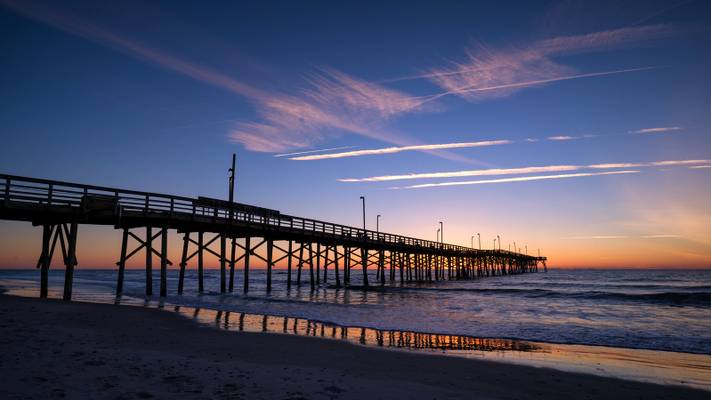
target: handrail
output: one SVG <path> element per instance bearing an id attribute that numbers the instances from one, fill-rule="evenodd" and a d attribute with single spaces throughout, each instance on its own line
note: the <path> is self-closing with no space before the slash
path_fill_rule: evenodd
<path id="1" fill-rule="evenodd" d="M 260 214 L 261 207 L 239 203 L 235 205 L 246 206 L 241 210 L 229 207 L 202 205 L 197 198 L 98 186 L 4 174 L 0 174 L 0 180 L 4 180 L 4 192 L 2 204 L 7 205 L 9 201 L 14 201 L 47 205 L 80 206 L 85 196 L 96 195 L 108 198 L 115 198 L 117 203 L 123 210 L 146 213 L 159 212 L 174 216 L 180 214 L 209 217 L 224 219 L 225 223 L 236 221 L 262 224 L 271 227 L 294 229 L 316 233 L 359 239 L 379 243 L 409 246 L 476 253 L 480 254 L 513 255 L 535 259 L 535 257 L 504 250 L 480 250 L 467 247 L 358 228 L 313 219 L 281 214 L 276 215 Z M 254 208 L 255 212 L 246 212 L 250 207 Z"/>

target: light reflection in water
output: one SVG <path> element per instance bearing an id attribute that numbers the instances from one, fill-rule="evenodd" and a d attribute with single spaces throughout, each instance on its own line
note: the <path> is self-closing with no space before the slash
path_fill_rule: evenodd
<path id="1" fill-rule="evenodd" d="M 462 335 L 447 335 L 395 330 L 383 330 L 361 327 L 347 327 L 325 322 L 289 317 L 214 310 L 180 306 L 169 306 L 158 303 L 158 307 L 175 312 L 196 322 L 223 330 L 245 332 L 261 332 L 307 336 L 346 341 L 353 344 L 393 349 L 436 353 L 457 356 L 508 362 L 539 367 L 547 367 L 561 370 L 656 383 L 690 386 L 711 391 L 711 356 L 706 355 L 597 346 L 571 345 L 492 338 L 478 338 Z"/>
<path id="2" fill-rule="evenodd" d="M 75 300 L 98 303 L 107 303 L 160 308 L 192 319 L 201 324 L 231 331 L 264 332 L 314 336 L 387 349 L 423 352 L 512 363 L 633 380 L 695 387 L 711 391 L 711 355 L 607 346 L 558 344 L 541 341 L 524 341 L 504 339 L 486 339 L 466 336 L 419 333 L 405 330 L 395 331 L 343 326 L 299 318 L 257 315 L 250 309 L 250 314 L 236 311 L 258 302 L 258 310 L 269 307 L 269 303 L 260 302 L 260 297 L 244 298 L 243 302 L 233 303 L 241 297 L 225 298 L 215 294 L 197 297 L 194 301 L 209 303 L 197 310 L 196 305 L 178 307 L 171 301 L 185 301 L 185 298 L 169 298 L 162 302 L 157 297 L 149 298 L 128 295 L 117 301 L 109 288 L 113 287 L 113 278 L 108 286 L 85 286 L 75 292 Z M 354 292 L 333 290 L 312 293 L 308 299 L 322 304 L 326 302 L 369 304 L 373 315 L 387 319 L 388 323 L 407 325 L 412 316 L 405 320 L 390 310 L 398 303 L 379 292 Z M 483 314 L 483 309 L 476 314 L 478 323 L 485 327 L 499 324 L 515 333 L 524 328 L 542 329 L 548 325 L 565 332 L 570 319 L 553 318 L 536 308 L 535 320 L 517 315 L 515 327 L 508 323 L 512 318 L 511 313 L 521 310 L 494 308 L 499 314 Z M 7 294 L 30 297 L 38 297 L 37 281 L 21 275 L 12 280 L 0 280 L 0 286 Z M 617 313 L 633 321 L 640 318 L 629 313 L 653 312 L 655 321 L 661 319 L 671 324 L 672 320 L 659 313 L 672 307 L 643 307 L 635 303 L 635 308 L 617 309 Z M 679 314 L 702 315 L 708 308 L 675 307 L 672 312 Z M 427 308 L 428 302 L 419 293 L 410 295 L 419 306 L 432 311 L 431 315 L 440 315 L 441 309 Z M 556 315 L 576 305 L 557 302 L 545 310 Z M 61 298 L 61 282 L 57 281 L 55 285 L 50 285 L 50 298 Z M 687 336 L 697 331 L 689 331 L 689 325 L 680 322 L 673 324 Z M 470 296 L 470 292 L 456 292 L 457 301 Z M 542 334 L 528 331 L 528 335 L 548 336 L 552 330 L 544 330 Z M 287 315 L 298 308 L 282 308 L 283 315 Z M 307 294 L 296 289 L 293 293 L 300 299 Z M 595 318 L 589 321 L 600 327 L 603 321 Z M 466 327 L 449 324 L 450 328 L 456 331 Z M 549 324 L 536 324 L 546 318 L 550 319 Z M 593 310 L 603 310 L 609 308 L 595 306 Z M 416 325 L 432 326 L 430 322 Z M 579 312 L 574 312 L 575 318 L 579 318 Z M 359 310 L 349 307 L 348 312 Z M 664 340 L 675 339 L 667 335 Z M 422 314 L 416 316 L 418 323 Z M 627 335 L 633 340 L 636 335 Z M 528 297 L 527 302 L 536 301 Z M 399 297 L 400 301 L 409 297 Z"/>
<path id="3" fill-rule="evenodd" d="M 388 347 L 401 349 L 447 351 L 511 351 L 524 352 L 541 351 L 542 347 L 529 342 L 504 339 L 478 338 L 466 336 L 423 333 L 407 331 L 391 330 L 383 330 L 360 327 L 346 327 L 323 322 L 291 317 L 253 314 L 178 306 L 174 306 L 174 311 L 181 315 L 216 328 L 231 331 L 258 332 L 265 332 L 338 339 L 367 346 Z"/>

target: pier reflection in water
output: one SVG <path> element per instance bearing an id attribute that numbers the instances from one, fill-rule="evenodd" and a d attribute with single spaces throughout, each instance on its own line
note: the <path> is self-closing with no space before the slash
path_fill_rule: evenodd
<path id="1" fill-rule="evenodd" d="M 505 351 L 526 352 L 541 351 L 541 347 L 529 342 L 504 339 L 476 338 L 468 336 L 424 333 L 394 330 L 383 330 L 360 327 L 347 327 L 329 323 L 298 318 L 244 313 L 187 307 L 175 306 L 174 311 L 186 317 L 194 319 L 203 324 L 211 325 L 217 328 L 230 331 L 261 332 L 276 333 L 337 339 L 368 346 L 387 347 L 402 349 L 444 351 Z"/>
<path id="2" fill-rule="evenodd" d="M 201 324 L 229 331 L 261 332 L 307 336 L 346 341 L 353 344 L 397 350 L 417 351 L 507 362 L 538 367 L 545 367 L 567 371 L 657 383 L 681 385 L 711 390 L 711 356 L 707 355 L 609 347 L 558 344 L 494 338 L 478 338 L 462 335 L 451 335 L 340 326 L 335 324 L 299 318 L 254 314 L 168 305 L 162 306 L 157 306 L 194 320 Z"/>

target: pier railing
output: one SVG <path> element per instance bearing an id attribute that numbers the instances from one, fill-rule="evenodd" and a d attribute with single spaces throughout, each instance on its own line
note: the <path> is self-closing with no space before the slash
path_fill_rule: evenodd
<path id="1" fill-rule="evenodd" d="M 240 203 L 231 203 L 221 200 L 180 196 L 57 181 L 3 174 L 0 174 L 0 187 L 2 191 L 2 206 L 23 205 L 42 208 L 67 207 L 78 210 L 85 209 L 113 209 L 117 215 L 162 215 L 166 217 L 209 218 L 215 223 L 232 224 L 241 223 L 258 226 L 262 228 L 288 230 L 368 242 L 444 250 L 470 252 L 474 253 L 522 255 L 504 250 L 480 250 L 467 247 L 375 231 L 306 218 L 281 214 L 277 211 Z"/>

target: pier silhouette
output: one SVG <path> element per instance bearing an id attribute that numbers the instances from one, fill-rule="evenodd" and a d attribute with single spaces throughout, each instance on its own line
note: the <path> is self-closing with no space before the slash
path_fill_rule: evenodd
<path id="1" fill-rule="evenodd" d="M 65 267 L 63 299 L 71 300 L 74 268 L 78 265 L 76 251 L 79 225 L 98 225 L 111 226 L 122 231 L 116 288 L 116 295 L 122 295 L 126 261 L 143 253 L 146 273 L 145 295 L 153 295 L 153 256 L 160 260 L 159 296 L 167 296 L 167 269 L 175 264 L 168 258 L 168 231 L 174 231 L 183 236 L 177 292 L 183 294 L 186 268 L 192 263 L 198 271 L 197 291 L 204 292 L 204 256 L 209 253 L 219 259 L 220 293 L 234 292 L 238 263 L 243 271 L 242 283 L 244 292 L 249 291 L 251 259 L 256 258 L 266 263 L 266 292 L 272 291 L 272 269 L 277 263 L 285 262 L 287 270 L 286 286 L 308 284 L 312 290 L 323 285 L 363 290 L 375 286 L 369 281 L 368 268 L 374 268 L 376 285 L 422 283 L 449 280 L 469 280 L 495 276 L 537 272 L 540 264 L 546 270 L 546 257 L 529 255 L 507 250 L 485 250 L 375 231 L 306 218 L 282 214 L 278 211 L 233 201 L 234 157 L 228 201 L 200 196 L 195 198 L 10 175 L 0 174 L 0 220 L 28 221 L 43 228 L 41 248 L 37 266 L 40 271 L 40 297 L 46 297 L 48 290 L 48 273 L 52 259 L 58 247 Z M 360 268 L 362 276 L 360 285 L 352 285 L 351 276 Z"/>

